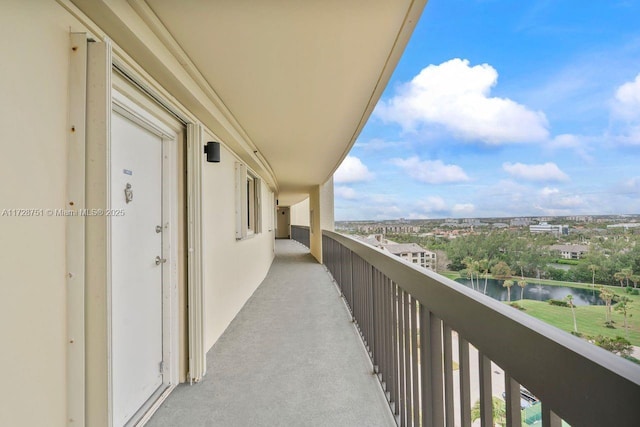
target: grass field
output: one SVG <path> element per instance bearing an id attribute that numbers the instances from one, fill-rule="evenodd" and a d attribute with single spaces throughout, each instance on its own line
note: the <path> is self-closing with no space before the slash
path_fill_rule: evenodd
<path id="1" fill-rule="evenodd" d="M 605 306 L 583 306 L 575 307 L 576 319 L 578 328 L 578 332 L 591 336 L 601 335 L 613 338 L 620 336 L 626 338 L 635 346 L 640 346 L 640 296 L 627 294 L 623 288 L 614 286 L 605 286 L 619 296 L 627 296 L 631 300 L 627 316 L 628 327 L 626 333 L 624 327 L 624 316 L 612 307 L 612 318 L 615 328 L 609 328 L 605 326 Z M 573 331 L 573 321 L 571 308 L 551 305 L 547 302 L 532 300 L 516 300 L 512 292 L 512 298 L 525 309 L 525 313 L 568 332 Z M 592 284 L 525 278 L 529 284 L 538 283 L 555 286 L 563 286 L 587 289 L 592 289 Z M 462 276 L 458 272 L 450 271 L 444 271 L 438 273 L 453 280 Z M 596 283 L 596 293 L 600 286 Z"/>
<path id="2" fill-rule="evenodd" d="M 616 310 L 612 310 L 612 318 L 614 322 L 615 329 L 605 327 L 605 306 L 580 306 L 575 308 L 577 326 L 580 333 L 592 336 L 601 335 L 613 338 L 620 336 L 627 338 L 633 345 L 640 346 L 640 297 L 635 295 L 627 295 L 632 301 L 629 306 L 627 317 L 628 328 L 625 333 L 623 315 Z M 573 319 L 570 307 L 553 306 L 546 302 L 526 300 L 515 301 L 527 310 L 524 312 L 559 328 L 569 332 L 573 331 Z M 619 287 L 616 292 L 620 295 L 626 295 Z"/>

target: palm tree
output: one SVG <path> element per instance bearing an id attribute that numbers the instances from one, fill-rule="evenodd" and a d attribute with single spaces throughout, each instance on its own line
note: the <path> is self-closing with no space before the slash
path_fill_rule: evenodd
<path id="1" fill-rule="evenodd" d="M 479 277 L 481 269 L 480 262 L 481 261 L 475 261 L 474 259 L 471 266 L 472 274 L 475 273 L 476 277 L 476 286 L 479 292 L 480 288 Z"/>
<path id="2" fill-rule="evenodd" d="M 573 303 L 573 295 L 569 294 L 565 298 L 571 309 L 572 313 L 574 329 L 575 334 L 576 333 L 578 332 L 576 319 L 575 312 L 575 307 Z"/>
<path id="3" fill-rule="evenodd" d="M 620 312 L 623 314 L 624 318 L 624 325 L 625 335 L 628 339 L 627 318 L 629 307 L 632 301 L 631 299 L 625 296 L 621 296 L 619 300 L 615 307 L 615 310 Z"/>
<path id="4" fill-rule="evenodd" d="M 487 295 L 486 294 L 487 285 L 489 269 L 490 269 L 490 261 L 486 258 L 485 258 L 480 261 L 480 265 L 484 267 L 483 269 L 484 279 L 484 287 L 483 294 Z"/>
<path id="5" fill-rule="evenodd" d="M 503 282 L 503 287 L 507 288 L 508 294 L 508 300 L 510 303 L 510 290 L 513 285 L 514 285 L 514 281 L 510 279 L 508 279 Z"/>
<path id="6" fill-rule="evenodd" d="M 474 276 L 476 262 L 470 257 L 465 257 L 462 262 L 466 266 L 467 270 L 467 276 L 470 277 L 471 281 L 471 285 L 472 289 L 475 289 L 474 284 Z"/>
<path id="7" fill-rule="evenodd" d="M 614 297 L 614 293 L 611 291 L 603 287 L 601 287 L 600 292 L 600 298 L 605 302 L 606 310 L 606 314 L 605 318 L 607 323 L 610 322 L 611 318 L 611 303 Z"/>
<path id="8" fill-rule="evenodd" d="M 492 396 L 492 417 L 495 423 L 496 423 L 502 427 L 506 426 L 506 405 L 504 401 L 496 396 Z M 480 402 L 479 400 L 474 403 L 471 409 L 471 418 L 473 422 L 479 419 L 481 415 L 480 406 Z"/>
<path id="9" fill-rule="evenodd" d="M 624 280 L 625 282 L 626 280 L 626 286 L 629 286 L 629 278 L 634 275 L 633 274 L 633 270 L 629 268 L 623 268 L 623 269 L 614 274 L 613 277 L 616 280 L 620 282 L 620 286 L 625 286 Z"/>
<path id="10" fill-rule="evenodd" d="M 520 288 L 521 286 L 521 301 L 523 298 L 524 293 L 524 289 L 527 285 L 527 282 L 526 282 L 523 277 L 522 279 L 518 280 L 517 284 Z"/>
<path id="11" fill-rule="evenodd" d="M 633 277 L 633 272 L 632 268 L 629 267 L 621 269 L 621 273 L 625 280 L 627 288 L 629 285 L 629 279 L 632 275 Z"/>

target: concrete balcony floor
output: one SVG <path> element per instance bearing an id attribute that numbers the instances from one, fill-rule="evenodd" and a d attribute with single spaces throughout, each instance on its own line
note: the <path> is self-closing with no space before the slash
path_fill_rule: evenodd
<path id="1" fill-rule="evenodd" d="M 207 355 L 207 374 L 201 382 L 192 386 L 180 384 L 146 425 L 151 427 L 248 426 L 396 426 L 357 332 L 335 286 L 323 266 L 317 263 L 306 248 L 292 240 L 276 240 L 276 257 L 267 276 Z"/>

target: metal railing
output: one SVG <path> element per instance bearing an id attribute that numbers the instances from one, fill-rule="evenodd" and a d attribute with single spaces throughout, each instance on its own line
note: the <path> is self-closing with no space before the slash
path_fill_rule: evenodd
<path id="1" fill-rule="evenodd" d="M 640 367 L 604 350 L 453 281 L 335 232 L 323 231 L 323 261 L 338 285 L 356 323 L 399 426 L 470 426 L 472 416 L 471 387 L 478 393 L 481 426 L 494 426 L 492 376 L 496 364 L 504 373 L 505 425 L 522 426 L 520 386 L 524 386 L 541 400 L 542 425 L 560 427 L 563 420 L 573 426 L 640 426 Z M 471 370 L 477 350 L 477 373 Z"/>
<path id="2" fill-rule="evenodd" d="M 308 226 L 291 225 L 291 239 L 297 241 L 302 244 L 308 248 L 310 248 L 310 231 Z"/>

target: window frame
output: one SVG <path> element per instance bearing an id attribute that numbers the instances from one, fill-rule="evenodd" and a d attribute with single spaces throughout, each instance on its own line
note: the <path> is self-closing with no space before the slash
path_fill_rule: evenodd
<path id="1" fill-rule="evenodd" d="M 236 162 L 235 168 L 236 176 L 236 240 L 241 240 L 252 237 L 262 232 L 261 179 L 243 163 Z"/>

